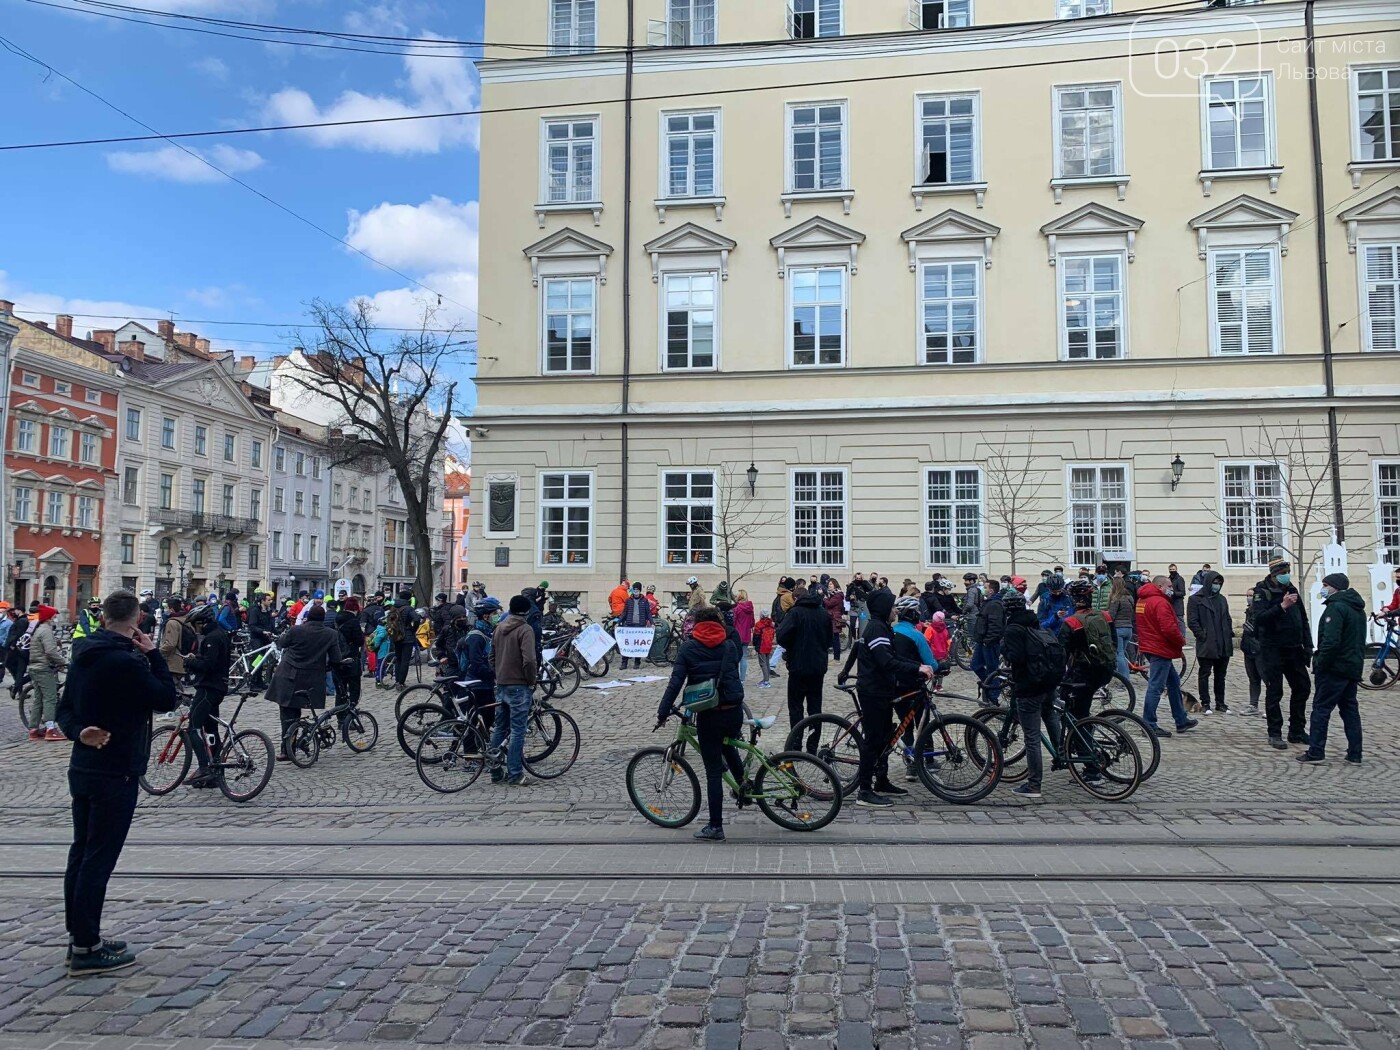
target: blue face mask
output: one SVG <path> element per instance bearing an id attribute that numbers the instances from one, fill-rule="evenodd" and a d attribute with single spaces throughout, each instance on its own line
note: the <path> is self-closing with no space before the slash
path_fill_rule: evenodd
<path id="1" fill-rule="evenodd" d="M 1278 582 L 1286 586 L 1291 585 L 1291 573 L 1285 573 L 1283 574 L 1279 574 L 1276 578 Z"/>
<path id="2" fill-rule="evenodd" d="M 1101 584 L 1107 581 L 1107 576 L 1104 574 L 1097 574 L 1095 578 L 1097 583 Z"/>
<path id="3" fill-rule="evenodd" d="M 1217 583 L 1213 583 L 1211 586 L 1212 593 L 1220 594 L 1221 588 L 1221 584 Z"/>

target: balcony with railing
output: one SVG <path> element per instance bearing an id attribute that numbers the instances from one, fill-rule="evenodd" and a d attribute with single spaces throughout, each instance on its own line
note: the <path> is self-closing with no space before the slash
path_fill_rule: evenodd
<path id="1" fill-rule="evenodd" d="M 195 533 L 241 536 L 260 533 L 263 529 L 258 519 L 175 509 L 153 509 L 148 513 L 149 524 Z"/>

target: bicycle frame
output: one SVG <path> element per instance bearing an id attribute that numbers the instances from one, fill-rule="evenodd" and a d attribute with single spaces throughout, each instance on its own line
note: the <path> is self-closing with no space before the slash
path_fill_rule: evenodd
<path id="1" fill-rule="evenodd" d="M 750 738 L 747 742 L 741 739 L 725 738 L 724 745 L 735 747 L 743 756 L 743 768 L 746 782 L 751 782 L 750 770 L 755 762 L 777 777 L 778 772 L 769 762 L 757 745 L 760 729 L 750 726 Z M 681 758 L 687 746 L 693 747 L 699 753 L 698 730 L 692 717 L 682 716 L 676 739 L 668 749 L 668 758 Z M 768 790 L 760 794 L 747 794 L 745 799 L 752 800 L 790 799 L 798 793 L 793 789 L 776 794 Z M 727 767 L 722 774 L 723 782 L 733 791 L 740 793 L 742 786 L 735 781 Z"/>

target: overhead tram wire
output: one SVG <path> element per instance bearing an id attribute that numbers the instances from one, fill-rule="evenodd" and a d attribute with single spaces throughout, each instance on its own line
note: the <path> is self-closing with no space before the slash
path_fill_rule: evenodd
<path id="1" fill-rule="evenodd" d="M 326 237 L 355 252 L 372 263 L 400 277 L 416 287 L 437 297 L 440 303 L 445 301 L 499 325 L 499 321 L 449 297 L 371 255 L 273 198 L 172 138 L 159 133 L 151 126 L 0 34 L 0 45 L 68 82 L 78 89 L 129 120 L 153 133 L 153 138 L 167 142 L 253 194 L 269 204 Z"/>
<path id="2" fill-rule="evenodd" d="M 79 146 L 119 144 L 217 137 L 428 120 L 530 113 L 558 107 L 578 108 L 620 104 L 625 100 L 619 97 L 600 99 L 573 99 L 553 103 L 481 108 L 445 112 L 280 125 L 270 125 L 137 136 L 122 136 L 0 145 L 0 152 Z M 635 96 L 635 102 L 703 99 L 768 92 L 834 87 L 853 84 L 936 78 L 971 73 L 1107 62 L 1119 59 L 1154 59 L 1159 57 L 1150 52 L 1121 52 L 1009 64 L 997 64 L 847 78 L 731 88 L 706 89 L 699 92 L 667 93 Z M 1283 36 L 1258 41 L 1259 46 L 1304 42 L 1303 36 Z M 1175 55 L 1215 50 L 1213 45 L 1203 43 L 1199 46 L 1176 48 Z M 1316 34 L 1315 40 L 1350 38 L 1354 33 L 1341 32 L 1332 34 Z M 1372 36 L 1400 33 L 1398 29 L 1372 30 Z"/>
<path id="3" fill-rule="evenodd" d="M 188 326 L 239 326 L 293 329 L 304 326 L 306 322 L 275 322 L 240 320 L 192 319 L 181 318 L 181 324 Z M 18 304 L 15 309 L 20 312 L 43 313 L 61 313 L 72 317 L 99 320 L 152 321 L 156 322 L 170 320 L 170 316 L 134 316 L 126 314 L 110 314 L 78 313 L 33 308 Z M 380 331 L 411 334 L 416 333 L 467 335 L 476 335 L 476 329 L 453 328 L 388 327 L 376 327 Z"/>

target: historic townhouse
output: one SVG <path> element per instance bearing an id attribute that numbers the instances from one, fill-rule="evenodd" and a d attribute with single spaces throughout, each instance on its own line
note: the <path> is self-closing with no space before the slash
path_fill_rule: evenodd
<path id="1" fill-rule="evenodd" d="M 332 542 L 332 470 L 325 430 L 313 423 L 277 411 L 274 418 L 276 429 L 272 448 L 268 527 L 269 584 L 279 597 L 296 596 L 301 590 L 328 590 L 334 582 L 330 564 Z"/>
<path id="2" fill-rule="evenodd" d="M 1236 593 L 1257 577 L 1276 542 L 1314 554 L 1337 517 L 1357 563 L 1400 558 L 1400 363 L 1395 326 L 1400 287 L 1400 8 L 1382 0 L 1161 5 L 1145 0 L 617 0 L 533 0 L 488 6 L 487 39 L 549 42 L 547 57 L 492 50 L 483 64 L 481 303 L 500 325 L 482 325 L 474 471 L 485 499 L 470 539 L 475 564 L 601 596 L 623 570 L 673 588 L 694 571 L 713 580 L 724 537 L 742 536 L 729 571 L 754 570 L 766 591 L 777 572 L 1009 570 L 1008 505 L 1035 533 L 1018 539 L 1017 569 L 1115 559 L 1159 569 L 1169 560 L 1220 565 Z M 637 50 L 626 52 L 628 8 L 635 12 Z M 1308 478 L 1335 460 L 1336 484 Z"/>
<path id="3" fill-rule="evenodd" d="M 5 478 L 7 600 L 24 608 L 34 598 L 59 608 L 62 619 L 71 621 L 78 608 L 116 582 L 101 573 L 106 512 L 114 492 L 118 398 L 124 383 L 116 366 L 93 355 L 93 343 L 73 337 L 73 318 L 59 314 L 54 326 L 11 316 L 16 331 L 11 347 L 4 462 Z M 13 315 L 13 304 L 0 301 L 0 315 Z"/>

